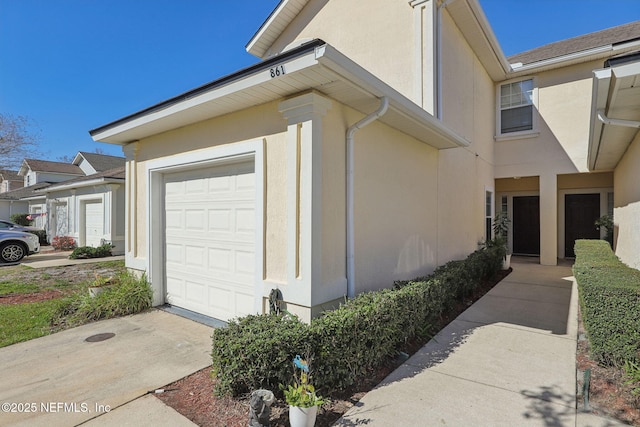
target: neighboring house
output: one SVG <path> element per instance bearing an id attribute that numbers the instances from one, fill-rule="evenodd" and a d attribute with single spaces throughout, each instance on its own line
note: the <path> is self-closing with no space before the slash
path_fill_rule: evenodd
<path id="1" fill-rule="evenodd" d="M 67 163 L 32 159 L 24 159 L 17 175 L 23 177 L 24 183 L 24 188 L 29 188 L 37 184 L 45 183 L 50 184 L 64 181 L 84 175 L 83 171 L 76 165 Z M 21 198 L 22 201 L 27 201 L 29 205 L 28 209 L 28 213 L 34 214 L 34 226 L 41 229 L 45 229 L 49 240 L 54 237 L 47 226 L 48 222 L 49 209 L 47 207 L 47 200 L 45 195 L 37 192 L 33 192 L 27 196 Z M 50 216 L 55 218 L 55 212 Z"/>
<path id="2" fill-rule="evenodd" d="M 46 197 L 46 211 L 49 212 L 47 231 L 51 239 L 55 236 L 73 236 L 78 246 L 91 246 L 96 247 L 106 243 L 111 243 L 114 247 L 111 253 L 124 255 L 125 226 L 124 216 L 125 196 L 125 168 L 123 166 L 108 170 L 50 185 L 38 192 Z M 125 159 L 120 159 L 121 164 Z"/>
<path id="3" fill-rule="evenodd" d="M 0 170 L 0 193 L 3 193 L 18 189 L 23 187 L 24 185 L 23 179 L 15 171 L 7 170 Z"/>
<path id="4" fill-rule="evenodd" d="M 369 0 L 364 14 L 353 17 L 363 4 L 354 0 L 282 0 L 247 45 L 246 49 L 264 61 L 89 132 L 95 140 L 122 146 L 127 158 L 126 264 L 129 268 L 146 271 L 154 289 L 154 305 L 168 303 L 224 320 L 244 314 L 267 311 L 269 292 L 279 288 L 287 309 L 307 320 L 357 293 L 391 286 L 393 281 L 425 274 L 449 260 L 463 258 L 490 237 L 494 214 L 503 209 L 514 219 L 508 242 L 516 253 L 539 256 L 542 264 L 556 265 L 558 257 L 571 256 L 570 241 L 591 235 L 594 218 L 612 210 L 626 214 L 630 225 L 638 209 L 619 205 L 615 188 L 621 181 L 630 204 L 639 201 L 637 179 L 623 161 L 591 166 L 589 151 L 609 158 L 609 150 L 626 148 L 619 141 L 590 143 L 591 128 L 599 128 L 591 91 L 607 59 L 639 51 L 640 25 L 636 23 L 551 45 L 507 59 L 502 52 L 477 0 L 435 1 Z M 626 117 L 605 110 L 604 137 L 613 135 L 611 117 L 638 121 L 637 111 L 621 98 Z M 630 247 L 640 248 L 640 237 L 631 237 Z M 631 165 L 640 153 L 628 150 Z M 604 100 L 602 105 L 615 105 L 616 99 Z M 623 139 L 638 138 L 631 130 Z M 618 76 L 614 65 L 609 79 Z M 594 215 L 585 215 L 587 204 Z"/>
<path id="5" fill-rule="evenodd" d="M 0 195 L 0 208 L 10 200 L 14 203 L 20 203 L 20 210 L 13 206 L 13 213 L 31 213 L 34 218 L 34 226 L 45 230 L 49 241 L 58 236 L 72 236 L 79 246 L 98 246 L 106 242 L 114 244 L 113 254 L 124 254 L 124 213 L 125 209 L 124 188 L 124 158 L 99 154 L 79 152 L 71 163 L 56 162 L 30 159 L 25 159 L 18 174 L 23 177 L 26 187 Z"/>
<path id="6" fill-rule="evenodd" d="M 11 215 L 16 214 L 23 213 L 28 211 L 28 202 L 20 201 L 18 194 L 13 192 L 22 188 L 23 186 L 23 177 L 18 176 L 17 172 L 8 170 L 0 170 L 0 219 L 9 220 L 11 219 Z"/>

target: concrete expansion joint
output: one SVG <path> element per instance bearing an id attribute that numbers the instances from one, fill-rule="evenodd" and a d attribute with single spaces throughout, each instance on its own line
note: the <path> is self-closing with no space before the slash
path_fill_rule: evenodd
<path id="1" fill-rule="evenodd" d="M 430 369 L 430 373 L 431 372 L 445 376 L 451 378 L 453 378 L 467 382 L 484 386 L 499 390 L 505 391 L 514 394 L 524 396 L 530 399 L 543 401 L 551 404 L 569 408 L 575 409 L 575 403 L 571 404 L 555 401 L 539 396 L 532 397 L 528 395 L 523 391 L 516 391 L 508 388 L 502 387 L 487 383 L 458 376 L 438 371 L 437 369 Z"/>

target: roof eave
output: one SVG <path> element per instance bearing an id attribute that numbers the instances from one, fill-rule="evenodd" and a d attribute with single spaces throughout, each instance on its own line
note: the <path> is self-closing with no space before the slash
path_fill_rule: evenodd
<path id="1" fill-rule="evenodd" d="M 280 2 L 250 40 L 245 47 L 247 52 L 259 58 L 264 58 L 268 50 L 274 42 L 279 37 L 282 32 L 295 18 L 303 7 L 307 4 L 309 0 L 281 0 Z"/>
<path id="2" fill-rule="evenodd" d="M 327 87 L 322 83 L 300 82 L 305 72 L 311 72 L 322 77 L 326 83 L 342 84 L 354 89 L 365 96 L 367 100 L 376 101 L 379 96 L 387 96 L 390 100 L 390 109 L 395 113 L 385 115 L 381 121 L 438 149 L 469 145 L 468 141 L 453 132 L 432 116 L 408 99 L 330 46 L 316 43 L 294 55 L 282 55 L 266 62 L 267 66 L 253 67 L 250 73 L 243 72 L 238 74 L 238 78 L 229 80 L 220 85 L 212 82 L 207 90 L 199 92 L 196 96 L 183 98 L 178 97 L 161 108 L 151 108 L 91 132 L 94 140 L 122 145 L 163 132 L 236 111 L 250 106 L 239 107 L 235 110 L 226 106 L 215 115 L 211 115 L 210 110 L 211 105 L 223 105 L 220 100 L 228 100 L 232 96 L 253 90 L 278 81 L 270 75 L 269 67 L 282 66 L 287 70 L 279 79 L 293 79 L 297 76 L 299 85 L 305 85 L 288 93 L 269 92 L 269 97 L 260 102 L 270 102 L 292 96 L 305 90 L 315 89 L 321 92 Z M 346 95 L 340 102 L 364 113 L 366 106 Z"/>
<path id="3" fill-rule="evenodd" d="M 640 108 L 640 96 L 638 96 L 640 89 L 633 84 L 629 84 L 629 79 L 634 82 L 640 79 L 640 60 L 608 68 L 593 71 L 592 97 L 587 165 L 590 171 L 602 171 L 615 169 L 634 139 L 638 134 L 637 130 L 640 126 L 640 116 L 637 112 Z"/>
<path id="4" fill-rule="evenodd" d="M 96 186 L 110 184 L 121 184 L 126 180 L 123 178 L 100 178 L 68 184 L 64 184 L 53 186 L 47 187 L 40 190 L 36 190 L 37 193 L 45 193 L 43 194 L 54 192 L 72 189 L 82 188 Z"/>
<path id="5" fill-rule="evenodd" d="M 480 5 L 477 0 L 463 0 L 444 3 L 452 18 L 472 49 L 477 54 L 478 58 L 493 81 L 503 81 L 511 71 L 511 68 L 486 17 Z"/>
<path id="6" fill-rule="evenodd" d="M 511 64 L 512 69 L 510 77 L 516 77 L 520 75 L 545 71 L 565 67 L 576 64 L 603 59 L 609 58 L 615 55 L 622 54 L 636 50 L 640 47 L 640 40 L 635 40 L 630 42 L 613 45 L 609 44 L 600 46 L 585 50 L 522 65 L 516 65 L 520 63 Z"/>

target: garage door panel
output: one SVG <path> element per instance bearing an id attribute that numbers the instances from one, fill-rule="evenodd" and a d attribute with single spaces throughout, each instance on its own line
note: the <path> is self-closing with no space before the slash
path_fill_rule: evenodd
<path id="1" fill-rule="evenodd" d="M 184 195 L 189 196 L 201 196 L 207 192 L 207 183 L 206 179 L 192 179 L 185 182 Z"/>
<path id="2" fill-rule="evenodd" d="M 254 252 L 242 251 L 235 251 L 235 272 L 241 275 L 248 276 L 252 277 L 254 273 L 255 257 Z"/>
<path id="3" fill-rule="evenodd" d="M 206 265 L 203 253 L 202 247 L 198 246 L 185 246 L 185 253 L 186 255 L 185 260 L 185 264 L 191 267 L 206 269 Z"/>
<path id="4" fill-rule="evenodd" d="M 204 301 L 206 301 L 206 289 L 205 285 L 197 281 L 189 280 L 185 280 L 184 284 L 185 294 L 185 299 L 190 302 L 197 304 L 203 304 Z"/>
<path id="5" fill-rule="evenodd" d="M 183 264 L 183 245 L 175 244 L 166 244 L 166 263 L 171 264 L 175 264 L 179 265 Z"/>
<path id="6" fill-rule="evenodd" d="M 242 316 L 250 314 L 253 312 L 253 293 L 242 293 L 238 292 L 236 294 L 235 311 L 236 313 L 234 317 Z"/>
<path id="7" fill-rule="evenodd" d="M 210 231 L 229 231 L 231 228 L 231 214 L 233 212 L 229 209 L 210 209 L 208 212 L 208 220 L 209 218 L 208 229 Z"/>
<path id="8" fill-rule="evenodd" d="M 208 252 L 208 256 L 209 268 L 214 271 L 218 272 L 227 273 L 233 271 L 232 257 L 233 253 L 230 249 L 214 248 L 210 248 Z"/>
<path id="9" fill-rule="evenodd" d="M 167 288 L 171 290 L 168 293 L 168 298 L 170 303 L 174 303 L 176 301 L 184 299 L 184 283 L 183 279 L 167 276 Z"/>
<path id="10" fill-rule="evenodd" d="M 206 213 L 205 209 L 188 209 L 184 211 L 185 223 L 185 227 L 187 230 L 198 231 L 204 231 L 206 228 Z"/>
<path id="11" fill-rule="evenodd" d="M 168 299 L 170 303 L 223 320 L 254 312 L 255 256 L 255 176 L 252 163 L 179 173 L 165 176 L 165 191 L 166 227 L 165 232 L 167 260 L 166 269 Z M 181 195 L 179 188 L 185 190 Z"/>
<path id="12" fill-rule="evenodd" d="M 183 210 L 167 210 L 165 215 L 166 221 L 166 228 L 169 230 L 182 230 L 184 226 L 182 222 Z"/>
<path id="13" fill-rule="evenodd" d="M 250 234 L 252 237 L 255 232 L 255 212 L 253 208 L 244 208 L 242 209 L 238 209 L 235 211 L 236 227 L 236 232 L 246 234 Z"/>

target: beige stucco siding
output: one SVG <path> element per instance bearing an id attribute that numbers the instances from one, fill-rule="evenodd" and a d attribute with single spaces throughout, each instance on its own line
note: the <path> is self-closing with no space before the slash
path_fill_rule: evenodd
<path id="1" fill-rule="evenodd" d="M 564 174 L 580 172 L 587 172 L 587 155 L 590 118 L 592 80 L 592 70 L 601 66 L 599 62 L 590 62 L 560 69 L 524 77 L 522 79 L 533 77 L 535 85 L 538 89 L 537 135 L 533 134 L 529 138 L 500 140 L 496 142 L 496 177 L 529 176 L 553 174 Z"/>
<path id="2" fill-rule="evenodd" d="M 283 284 L 287 282 L 287 221 L 286 202 L 287 198 L 286 133 L 272 134 L 267 139 L 267 155 L 265 179 L 266 194 L 265 211 L 265 260 L 265 279 L 270 282 Z"/>
<path id="3" fill-rule="evenodd" d="M 343 296 L 346 292 L 346 153 L 347 108 L 333 100 L 333 105 L 323 119 L 322 180 L 322 208 L 323 212 L 322 223 L 322 286 L 332 288 L 337 287 L 343 289 Z M 327 299 L 322 297 L 323 289 L 313 289 L 314 294 L 321 299 Z"/>
<path id="4" fill-rule="evenodd" d="M 374 123 L 356 133 L 355 148 L 355 258 L 356 293 L 391 286 L 394 280 L 411 278 L 432 271 L 437 264 L 437 182 L 438 154 L 437 150 L 378 123 Z"/>
<path id="5" fill-rule="evenodd" d="M 493 172 L 494 152 L 494 131 L 495 111 L 494 107 L 495 87 L 493 82 L 445 9 L 442 16 L 442 120 L 448 126 L 470 142 L 470 147 L 442 150 L 439 154 L 438 181 L 438 265 L 453 259 L 461 259 L 477 248 L 477 243 L 484 239 L 485 191 L 494 192 L 494 176 Z"/>
<path id="6" fill-rule="evenodd" d="M 610 172 L 605 172 L 601 173 L 577 174 L 558 175 L 558 190 L 583 189 L 606 188 L 613 188 L 614 184 L 613 174 Z"/>
<path id="7" fill-rule="evenodd" d="M 414 72 L 415 68 L 414 53 L 414 24 L 413 9 L 406 0 L 368 0 L 364 3 L 357 0 L 342 0 L 338 1 L 312 0 L 282 34 L 267 53 L 269 57 L 284 50 L 288 45 L 297 40 L 321 39 L 329 44 L 406 96 L 411 99 L 415 98 Z"/>
<path id="8" fill-rule="evenodd" d="M 640 185 L 640 169 L 638 165 L 640 161 L 640 135 L 636 135 L 635 139 L 616 168 L 614 174 L 615 189 L 614 194 L 614 201 L 615 245 L 616 253 L 622 261 L 633 268 L 640 269 L 640 220 Z"/>

